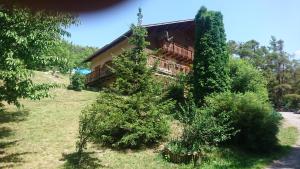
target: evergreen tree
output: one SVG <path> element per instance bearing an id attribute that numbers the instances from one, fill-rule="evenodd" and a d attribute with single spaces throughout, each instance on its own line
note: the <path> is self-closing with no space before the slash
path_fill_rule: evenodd
<path id="1" fill-rule="evenodd" d="M 151 68 L 147 67 L 147 60 L 148 56 L 144 49 L 151 43 L 146 41 L 147 34 L 147 30 L 141 26 L 142 22 L 142 18 L 141 9 L 139 9 L 138 17 L 138 21 L 137 25 L 131 25 L 131 29 L 132 33 L 131 37 L 129 39 L 129 44 L 134 47 L 125 51 L 121 54 L 113 58 L 113 65 L 112 70 L 116 77 L 116 81 L 113 85 L 113 89 L 120 94 L 126 95 L 130 95 L 135 94 L 139 92 L 146 92 L 153 89 L 151 84 L 152 76 L 155 67 Z"/>
<path id="2" fill-rule="evenodd" d="M 141 26 L 142 18 L 141 9 L 139 9 L 138 18 L 138 24 L 131 26 L 132 34 L 129 39 L 129 43 L 132 47 L 121 54 L 113 58 L 113 64 L 111 68 L 116 77 L 116 81 L 109 92 L 105 90 L 101 92 L 99 97 L 95 103 L 83 111 L 81 116 L 79 129 L 80 133 L 80 138 L 77 147 L 78 153 L 81 154 L 86 143 L 89 139 L 100 143 L 104 145 L 116 148 L 138 148 L 156 143 L 161 139 L 168 135 L 169 128 L 168 121 L 165 114 L 173 109 L 174 105 L 172 101 L 162 99 L 159 92 L 161 91 L 160 85 L 154 82 L 153 74 L 156 66 L 151 68 L 147 67 L 147 54 L 145 50 L 149 44 L 146 40 L 147 33 L 146 29 Z"/>
<path id="3" fill-rule="evenodd" d="M 213 11 L 207 11 L 206 7 L 201 7 L 201 8 L 195 18 L 196 26 L 196 30 L 195 51 L 193 67 L 194 79 L 194 97 L 197 104 L 203 102 L 203 98 L 208 95 L 214 92 L 220 92 L 224 91 L 228 89 L 229 82 L 229 78 L 227 69 L 227 65 L 229 58 L 227 50 L 226 40 L 222 13 Z"/>

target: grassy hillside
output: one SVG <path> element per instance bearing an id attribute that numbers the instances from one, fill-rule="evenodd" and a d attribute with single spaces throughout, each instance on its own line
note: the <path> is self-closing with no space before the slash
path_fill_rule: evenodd
<path id="1" fill-rule="evenodd" d="M 56 168 L 63 164 L 63 161 L 59 161 L 64 151 L 73 151 L 77 134 L 78 122 L 78 115 L 83 107 L 95 99 L 97 93 L 87 91 L 79 92 L 63 89 L 55 89 L 51 91 L 53 97 L 37 101 L 23 100 L 22 103 L 25 107 L 19 110 L 12 106 L 7 106 L 7 110 L 0 115 L 0 148 L 5 150 L 0 155 L 0 167 L 13 168 Z M 37 72 L 33 80 L 38 83 L 43 82 L 53 82 L 68 85 L 68 77 L 64 76 L 55 77 L 50 74 L 41 72 Z"/>
<path id="2" fill-rule="evenodd" d="M 78 92 L 62 88 L 51 90 L 52 97 L 38 101 L 23 100 L 24 109 L 19 110 L 12 106 L 6 106 L 6 110 L 0 114 L 0 168 L 33 169 L 62 168 L 77 168 L 73 164 L 72 157 L 72 153 L 74 153 L 78 127 L 78 117 L 81 110 L 96 98 L 97 93 L 88 91 Z M 96 145 L 89 145 L 88 152 L 90 156 L 87 162 L 87 167 L 94 168 L 138 169 L 165 168 L 192 168 L 192 165 L 179 165 L 168 163 L 161 158 L 159 152 L 156 148 L 136 151 L 128 150 L 121 152 L 103 148 Z M 278 153 L 271 157 L 260 155 L 253 155 L 244 153 L 237 150 L 223 149 L 219 149 L 210 154 L 210 159 L 204 161 L 203 168 L 260 168 L 268 163 L 278 155 Z M 295 142 L 297 135 L 295 128 L 286 126 L 281 128 L 279 138 L 283 147 L 287 147 Z M 68 85 L 68 76 L 54 76 L 48 73 L 41 72 L 37 72 L 33 80 L 38 83 L 43 82 L 53 82 Z M 175 129 L 173 134 L 176 134 L 177 129 Z"/>

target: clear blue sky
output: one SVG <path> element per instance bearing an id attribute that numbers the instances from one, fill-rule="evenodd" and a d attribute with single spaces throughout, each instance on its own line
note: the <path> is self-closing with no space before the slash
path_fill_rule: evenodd
<path id="1" fill-rule="evenodd" d="M 209 10 L 214 10 L 221 11 L 224 17 L 225 28 L 227 36 L 227 40 L 233 40 L 243 42 L 253 39 L 257 40 L 263 45 L 268 45 L 271 35 L 285 41 L 285 49 L 290 53 L 297 53 L 297 58 L 300 58 L 300 0 L 213 0 L 129 0 L 130 2 L 126 4 L 104 12 L 99 12 L 84 14 L 80 14 L 79 17 L 81 24 L 77 26 L 73 26 L 67 30 L 73 35 L 69 40 L 76 44 L 92 46 L 100 48 L 113 40 L 129 29 L 130 24 L 136 22 L 136 15 L 138 7 L 142 8 L 144 17 L 143 24 L 147 24 L 187 19 L 192 19 L 202 5 L 206 6 Z"/>

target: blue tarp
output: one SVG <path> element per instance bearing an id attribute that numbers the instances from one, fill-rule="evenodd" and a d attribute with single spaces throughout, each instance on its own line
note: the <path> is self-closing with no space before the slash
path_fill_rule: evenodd
<path id="1" fill-rule="evenodd" d="M 86 75 L 92 72 L 91 71 L 90 69 L 76 68 L 77 69 L 73 69 L 73 72 L 80 73 L 78 74 Z"/>

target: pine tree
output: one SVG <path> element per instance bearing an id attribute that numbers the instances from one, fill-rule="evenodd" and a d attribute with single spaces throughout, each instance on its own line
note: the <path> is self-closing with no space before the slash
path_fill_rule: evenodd
<path id="1" fill-rule="evenodd" d="M 111 68 L 116 77 L 116 81 L 111 88 L 111 92 L 102 91 L 95 103 L 83 111 L 80 121 L 80 138 L 77 146 L 78 154 L 82 154 L 83 149 L 89 139 L 100 143 L 104 145 L 116 148 L 138 148 L 156 143 L 161 139 L 168 135 L 169 128 L 168 121 L 165 113 L 170 112 L 174 106 L 173 101 L 165 100 L 159 95 L 160 86 L 154 83 L 153 74 L 156 66 L 147 67 L 147 54 L 145 50 L 149 44 L 146 40 L 147 33 L 146 29 L 141 26 L 142 18 L 141 9 L 139 9 L 138 18 L 138 24 L 131 26 L 132 34 L 129 39 L 129 43 L 132 47 L 121 54 L 113 58 L 113 64 Z"/>
<path id="2" fill-rule="evenodd" d="M 152 86 L 151 85 L 152 75 L 155 69 L 147 67 L 147 61 L 148 55 L 145 51 L 146 48 L 150 43 L 146 41 L 147 34 L 147 30 L 142 26 L 142 18 L 141 9 L 139 9 L 138 17 L 138 21 L 137 25 L 131 25 L 132 34 L 129 39 L 129 44 L 134 47 L 125 51 L 121 54 L 113 58 L 113 65 L 112 70 L 116 77 L 116 81 L 113 85 L 113 88 L 117 93 L 125 95 L 130 95 L 135 94 L 139 92 L 145 92 L 151 90 Z"/>
<path id="3" fill-rule="evenodd" d="M 229 85 L 229 78 L 227 70 L 227 65 L 229 58 L 227 50 L 225 32 L 223 22 L 223 17 L 220 12 L 208 11 L 205 7 L 201 7 L 201 8 L 195 18 L 196 26 L 195 54 L 193 66 L 194 80 L 194 97 L 197 104 L 201 104 L 204 97 L 214 92 L 221 92 L 227 90 Z"/>

